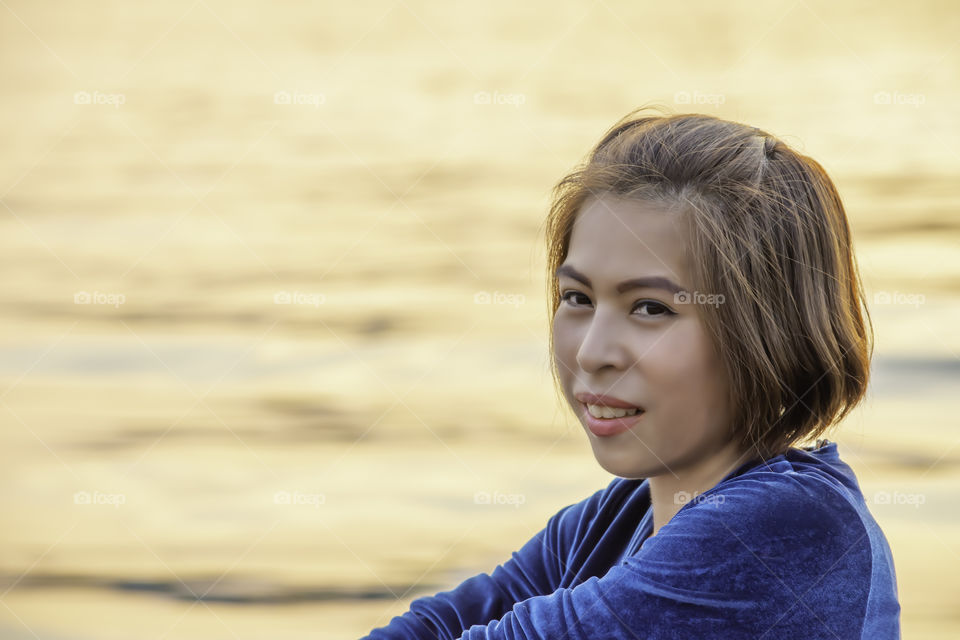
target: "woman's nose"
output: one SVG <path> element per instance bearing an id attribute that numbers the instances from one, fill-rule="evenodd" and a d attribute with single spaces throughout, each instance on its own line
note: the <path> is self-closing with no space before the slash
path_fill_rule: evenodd
<path id="1" fill-rule="evenodd" d="M 617 369 L 624 369 L 631 365 L 632 357 L 625 340 L 625 333 L 614 318 L 598 313 L 593 316 L 592 321 L 584 334 L 577 353 L 577 362 L 584 371 L 595 371 L 607 366 L 611 366 Z"/>

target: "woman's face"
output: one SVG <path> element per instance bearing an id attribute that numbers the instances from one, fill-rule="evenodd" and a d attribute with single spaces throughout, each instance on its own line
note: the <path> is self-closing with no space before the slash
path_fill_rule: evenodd
<path id="1" fill-rule="evenodd" d="M 726 396 L 726 374 L 695 307 L 708 292 L 693 292 L 688 287 L 687 242 L 677 213 L 653 203 L 623 200 L 608 195 L 588 198 L 577 214 L 566 259 L 558 270 L 562 299 L 554 318 L 555 357 L 565 397 L 585 428 L 596 459 L 609 473 L 626 478 L 643 478 L 691 470 L 705 463 L 728 441 L 729 411 Z M 587 406 L 577 396 L 585 393 L 614 398 L 643 409 L 638 418 L 604 422 L 587 415 Z M 618 292 L 618 283 L 639 278 L 655 280 Z"/>

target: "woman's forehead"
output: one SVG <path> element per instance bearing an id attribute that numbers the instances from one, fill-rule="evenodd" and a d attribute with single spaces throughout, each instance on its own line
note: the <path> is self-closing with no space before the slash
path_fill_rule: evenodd
<path id="1" fill-rule="evenodd" d="M 685 281 L 688 241 L 676 214 L 650 203 L 591 197 L 578 212 L 573 228 L 565 262 L 573 265 L 582 273 L 598 279 L 620 279 L 640 276 L 665 275 L 679 282 Z"/>

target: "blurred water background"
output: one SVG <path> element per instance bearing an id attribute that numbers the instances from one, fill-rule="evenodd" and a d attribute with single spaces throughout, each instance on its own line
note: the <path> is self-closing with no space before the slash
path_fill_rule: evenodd
<path id="1" fill-rule="evenodd" d="M 960 386 L 960 221 L 958 217 L 960 12 L 953 2 L 625 2 L 232 2 L 193 0 L 154 3 L 0 0 L 0 324 L 0 501 L 0 637 L 60 639 L 192 638 L 356 638 L 407 609 L 410 601 L 502 563 L 556 511 L 608 484 L 575 420 L 557 401 L 549 377 L 541 225 L 550 188 L 617 119 L 643 102 L 720 115 L 765 128 L 818 159 L 834 177 L 846 201 L 878 336 L 871 397 L 832 437 L 855 470 L 892 547 L 898 572 L 905 638 L 953 638 L 960 634 L 960 434 L 956 400 Z"/>

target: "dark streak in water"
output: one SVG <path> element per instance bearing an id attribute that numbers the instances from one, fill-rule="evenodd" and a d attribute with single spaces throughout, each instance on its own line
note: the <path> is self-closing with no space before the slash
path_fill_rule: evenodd
<path id="1" fill-rule="evenodd" d="M 257 427 L 245 427 L 234 425 L 228 428 L 221 426 L 194 426 L 182 423 L 173 428 L 162 426 L 129 427 L 117 430 L 96 439 L 85 439 L 71 443 L 71 447 L 78 450 L 119 451 L 149 447 L 161 439 L 170 444 L 211 442 L 209 443 L 234 442 L 238 437 L 251 444 L 283 447 L 293 444 L 318 444 L 332 442 L 352 442 L 361 437 L 372 442 L 382 440 L 383 430 L 371 429 L 355 420 L 346 419 L 320 419 L 304 420 L 298 423 L 277 424 L 273 421 L 263 422 Z"/>
<path id="2" fill-rule="evenodd" d="M 27 301 L 18 301 L 4 309 L 8 316 L 17 316 L 26 321 L 52 320 L 97 322 L 112 326 L 119 326 L 120 321 L 133 325 L 147 324 L 175 329 L 186 327 L 210 327 L 239 329 L 249 327 L 267 329 L 276 323 L 277 329 L 304 332 L 310 336 L 327 327 L 339 334 L 356 335 L 371 338 L 386 335 L 420 333 L 415 324 L 417 318 L 379 312 L 361 318 L 337 316 L 323 309 L 317 309 L 318 315 L 287 315 L 285 306 L 280 306 L 278 311 L 270 314 L 239 309 L 233 310 L 203 310 L 194 305 L 185 305 L 181 310 L 173 307 L 135 311 L 108 305 L 81 306 Z"/>
<path id="3" fill-rule="evenodd" d="M 9 574 L 0 578 L 0 584 L 12 585 L 16 583 L 16 589 L 60 589 L 103 590 L 119 592 L 137 592 L 180 601 L 198 601 L 231 604 L 260 605 L 291 605 L 315 602 L 349 602 L 379 600 L 395 600 L 401 597 L 437 592 L 443 585 L 421 583 L 348 587 L 338 586 L 319 586 L 311 588 L 286 587 L 259 580 L 231 581 L 214 578 L 186 580 L 186 584 L 176 580 L 168 581 L 102 577 L 80 574 L 49 574 L 29 575 L 17 582 L 17 576 Z"/>
<path id="4" fill-rule="evenodd" d="M 939 392 L 948 390 L 952 393 L 960 381 L 960 359 L 899 356 L 875 356 L 872 363 L 870 389 L 871 393 L 882 397 L 924 392 Z"/>
<path id="5" fill-rule="evenodd" d="M 876 464 L 871 458 L 878 458 L 881 464 L 887 464 L 898 469 L 906 471 L 922 471 L 951 472 L 960 467 L 960 458 L 953 456 L 946 456 L 907 450 L 901 447 L 894 449 L 866 444 L 845 443 L 841 448 L 840 452 L 843 457 L 845 450 L 850 450 L 856 455 L 848 460 L 855 461 L 863 454 L 870 456 L 872 465 Z"/>
<path id="6" fill-rule="evenodd" d="M 900 236 L 908 234 L 925 235 L 933 236 L 931 239 L 943 240 L 945 236 L 960 235 L 960 222 L 947 217 L 924 220 L 918 220 L 907 222 L 895 222 L 870 226 L 862 226 L 858 228 L 858 234 L 866 239 L 889 236 Z"/>

